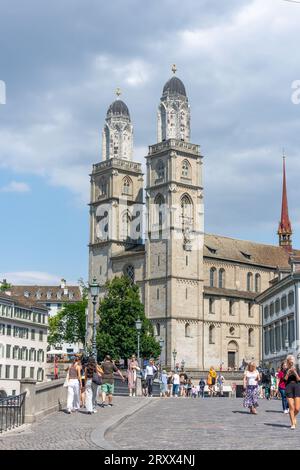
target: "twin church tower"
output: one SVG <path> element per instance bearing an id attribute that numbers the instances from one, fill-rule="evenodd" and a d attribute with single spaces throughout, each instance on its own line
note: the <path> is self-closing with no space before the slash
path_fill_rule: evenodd
<path id="1" fill-rule="evenodd" d="M 190 108 L 184 84 L 176 75 L 176 67 L 172 66 L 173 75 L 165 84 L 158 108 L 157 121 L 157 143 L 149 146 L 149 151 L 146 157 L 146 182 L 140 163 L 133 160 L 133 128 L 128 107 L 119 97 L 109 106 L 102 135 L 102 162 L 94 164 L 91 176 L 89 265 L 89 280 L 96 278 L 101 287 L 101 296 L 105 291 L 105 283 L 116 276 L 127 275 L 139 286 L 141 299 L 145 307 L 145 313 L 153 324 L 156 337 L 162 344 L 161 362 L 171 368 L 175 362 L 183 361 L 189 370 L 203 370 L 212 366 L 239 367 L 243 361 L 261 360 L 261 321 L 259 307 L 254 300 L 258 293 L 268 288 L 279 267 L 287 268 L 291 243 L 291 229 L 288 216 L 286 192 L 283 198 L 284 211 L 279 229 L 280 246 L 265 245 L 204 233 L 204 214 L 202 172 L 203 158 L 198 145 L 190 143 Z"/>

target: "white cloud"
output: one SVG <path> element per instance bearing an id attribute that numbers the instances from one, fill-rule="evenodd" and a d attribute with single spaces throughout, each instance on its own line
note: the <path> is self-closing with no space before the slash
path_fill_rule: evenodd
<path id="1" fill-rule="evenodd" d="M 0 279 L 6 279 L 8 283 L 15 285 L 59 285 L 62 277 L 45 272 L 33 271 L 23 271 L 21 272 L 12 272 L 0 273 Z M 78 283 L 74 281 L 68 281 L 67 279 L 67 284 L 72 285 L 77 285 Z"/>
<path id="2" fill-rule="evenodd" d="M 0 192 L 4 192 L 21 193 L 29 192 L 31 190 L 30 186 L 26 183 L 22 182 L 11 181 L 9 184 L 0 188 Z"/>

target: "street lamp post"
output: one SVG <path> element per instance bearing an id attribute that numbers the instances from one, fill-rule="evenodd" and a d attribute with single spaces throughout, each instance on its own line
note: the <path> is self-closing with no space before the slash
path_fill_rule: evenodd
<path id="1" fill-rule="evenodd" d="M 177 352 L 175 348 L 174 349 L 172 353 L 174 362 L 174 371 L 175 371 L 176 364 L 175 366 L 176 363 L 176 360 Z"/>
<path id="2" fill-rule="evenodd" d="M 181 363 L 181 367 L 183 373 L 184 371 L 185 363 L 184 359 L 182 359 Z"/>
<path id="3" fill-rule="evenodd" d="M 161 374 L 161 370 L 162 366 L 161 365 L 162 361 L 161 357 L 164 343 L 164 341 L 161 337 L 159 340 L 160 350 L 160 372 Z"/>
<path id="4" fill-rule="evenodd" d="M 138 342 L 138 346 L 137 355 L 138 363 L 140 366 L 140 337 L 142 325 L 142 321 L 138 318 L 135 323 L 136 330 L 137 330 Z"/>
<path id="5" fill-rule="evenodd" d="M 96 278 L 93 278 L 93 282 L 89 285 L 91 297 L 92 297 L 93 309 L 93 323 L 92 344 L 92 354 L 96 361 L 97 360 L 97 356 L 96 337 L 96 308 L 97 300 L 99 295 L 100 287 L 98 283 Z"/>

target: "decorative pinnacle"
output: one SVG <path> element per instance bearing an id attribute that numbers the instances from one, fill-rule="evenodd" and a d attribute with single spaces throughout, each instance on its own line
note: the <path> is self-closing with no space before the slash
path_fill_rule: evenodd
<path id="1" fill-rule="evenodd" d="M 176 73 L 177 69 L 176 64 L 173 64 L 171 69 L 174 74 Z"/>
<path id="2" fill-rule="evenodd" d="M 115 92 L 118 97 L 122 94 L 120 93 L 122 93 L 120 88 L 119 87 L 115 90 L 117 91 Z"/>
<path id="3" fill-rule="evenodd" d="M 283 155 L 282 156 L 284 160 L 286 157 L 285 153 L 285 149 L 283 147 Z"/>

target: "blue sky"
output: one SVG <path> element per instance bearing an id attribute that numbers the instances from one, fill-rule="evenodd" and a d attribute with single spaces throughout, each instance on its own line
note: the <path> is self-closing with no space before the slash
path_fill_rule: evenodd
<path id="1" fill-rule="evenodd" d="M 185 84 L 191 107 L 192 142 L 200 144 L 204 155 L 205 213 L 205 231 L 260 242 L 277 244 L 276 232 L 280 215 L 283 146 L 287 155 L 287 174 L 290 215 L 294 230 L 294 246 L 300 247 L 300 217 L 298 179 L 300 167 L 300 105 L 292 104 L 292 82 L 300 79 L 299 53 L 300 33 L 300 5 L 277 0 L 186 0 L 183 8 L 180 0 L 154 0 L 148 3 L 137 0 L 115 0 L 111 2 L 95 0 L 55 0 L 51 2 L 2 0 L 0 16 L 0 80 L 5 81 L 7 89 L 6 105 L 0 105 L 0 202 L 1 216 L 0 274 L 13 282 L 43 283 L 57 282 L 62 276 L 71 281 L 87 277 L 88 255 L 88 219 L 89 175 L 92 164 L 101 160 L 101 132 L 107 108 L 114 99 L 114 89 L 119 86 L 123 91 L 122 98 L 129 107 L 134 127 L 135 159 L 142 162 L 148 145 L 156 142 L 156 113 L 163 86 L 171 74 L 170 67 L 173 62 L 177 64 L 179 76 Z"/>

